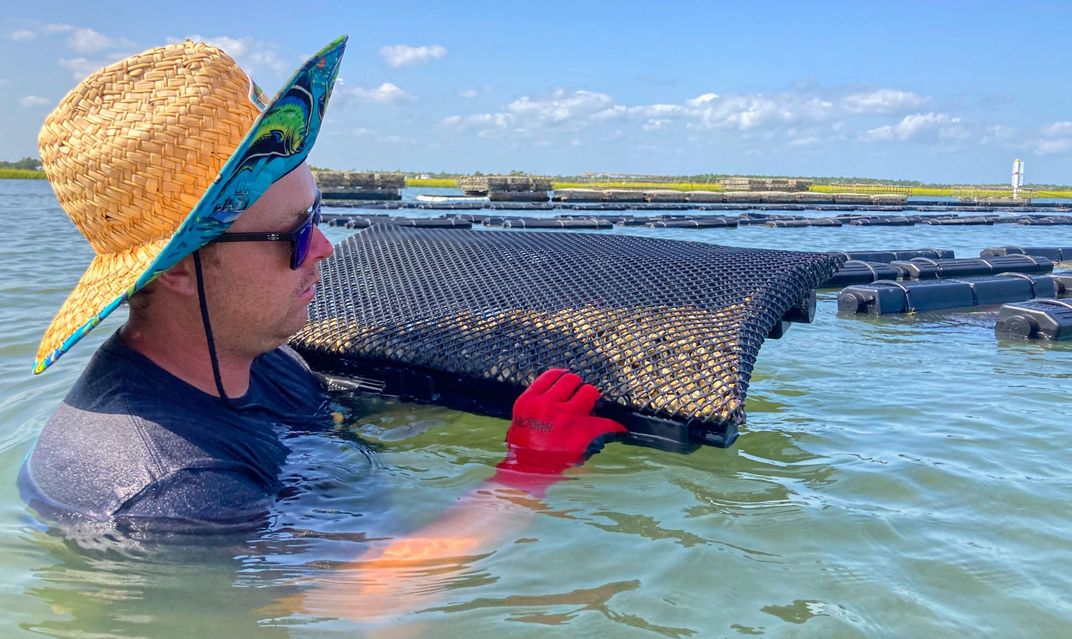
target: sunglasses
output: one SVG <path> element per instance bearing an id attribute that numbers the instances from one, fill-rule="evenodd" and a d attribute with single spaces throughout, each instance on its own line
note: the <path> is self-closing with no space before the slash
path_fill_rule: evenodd
<path id="1" fill-rule="evenodd" d="M 238 233 L 225 233 L 215 238 L 214 242 L 243 242 L 280 241 L 291 242 L 291 254 L 290 269 L 295 270 L 300 268 L 308 256 L 312 240 L 314 227 L 320 226 L 321 218 L 321 193 L 318 188 L 314 203 L 306 212 L 306 219 L 292 232 L 260 232 Z"/>

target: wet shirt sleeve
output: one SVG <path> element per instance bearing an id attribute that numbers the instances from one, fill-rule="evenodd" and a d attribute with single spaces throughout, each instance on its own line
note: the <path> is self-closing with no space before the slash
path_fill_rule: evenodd
<path id="1" fill-rule="evenodd" d="M 223 532 L 257 527 L 263 524 L 274 497 L 265 493 L 264 488 L 256 479 L 239 469 L 211 468 L 183 468 L 147 486 L 116 510 L 114 517 L 119 527 L 138 532 L 184 532 L 195 530 L 206 532 Z"/>

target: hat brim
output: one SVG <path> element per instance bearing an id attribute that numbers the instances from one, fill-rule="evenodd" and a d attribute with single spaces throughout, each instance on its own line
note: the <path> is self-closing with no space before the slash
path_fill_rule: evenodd
<path id="1" fill-rule="evenodd" d="M 147 243 L 130 252 L 97 255 L 48 327 L 35 359 L 34 373 L 40 373 L 49 367 L 127 299 L 177 263 L 221 234 L 276 181 L 304 162 L 318 135 L 327 103 L 339 69 L 347 38 L 343 36 L 330 43 L 297 70 L 275 99 L 267 104 L 213 182 L 171 237 Z M 251 90 L 254 99 L 260 98 Z"/>

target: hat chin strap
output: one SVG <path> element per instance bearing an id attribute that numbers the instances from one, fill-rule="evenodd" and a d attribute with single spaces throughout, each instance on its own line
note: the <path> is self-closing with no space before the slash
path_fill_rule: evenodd
<path id="1" fill-rule="evenodd" d="M 208 351 L 211 363 L 214 380 L 218 394 L 222 402 L 230 408 L 234 408 L 224 389 L 208 311 L 203 274 L 199 251 L 193 252 L 193 257 L 197 281 L 200 311 L 207 340 Z"/>

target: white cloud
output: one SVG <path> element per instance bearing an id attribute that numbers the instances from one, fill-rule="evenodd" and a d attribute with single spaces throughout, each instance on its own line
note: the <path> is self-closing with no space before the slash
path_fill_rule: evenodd
<path id="1" fill-rule="evenodd" d="M 388 65 L 394 68 L 429 62 L 434 59 L 444 58 L 448 52 L 446 48 L 440 45 L 421 46 L 415 47 L 401 44 L 385 46 L 380 49 L 380 55 Z"/>
<path id="2" fill-rule="evenodd" d="M 246 56 L 250 64 L 256 67 L 267 68 L 277 72 L 284 72 L 288 70 L 288 66 L 275 52 L 266 50 L 260 50 L 251 52 Z"/>
<path id="3" fill-rule="evenodd" d="M 721 96 L 712 92 L 704 93 L 681 104 L 660 103 L 628 106 L 615 103 L 609 95 L 582 90 L 570 92 L 559 88 L 549 96 L 541 98 L 523 97 L 509 104 L 500 112 L 448 118 L 442 122 L 449 126 L 487 131 L 491 129 L 509 130 L 513 132 L 534 130 L 544 134 L 549 127 L 562 127 L 578 130 L 604 122 L 617 121 L 634 124 L 638 129 L 650 131 L 668 128 L 679 122 L 699 129 L 771 132 L 799 121 L 820 122 L 828 120 L 841 109 L 831 100 L 808 94 L 748 95 Z"/>
<path id="4" fill-rule="evenodd" d="M 16 30 L 8 33 L 8 39 L 18 42 L 34 40 L 41 35 L 60 33 L 65 33 L 73 31 L 77 28 L 68 24 L 51 24 L 36 22 L 31 22 L 29 26 L 25 28 Z"/>
<path id="5" fill-rule="evenodd" d="M 687 105 L 693 107 L 700 107 L 713 101 L 719 98 L 718 94 L 711 92 L 709 92 L 688 100 L 686 102 Z"/>
<path id="6" fill-rule="evenodd" d="M 88 28 L 80 28 L 73 31 L 68 41 L 68 46 L 72 49 L 79 53 L 89 54 L 112 48 L 115 44 L 112 39 L 100 33 Z"/>
<path id="7" fill-rule="evenodd" d="M 392 145 L 408 145 L 418 143 L 414 139 L 393 134 L 385 135 L 373 129 L 363 127 L 354 129 L 349 133 L 356 137 L 366 138 L 379 144 Z"/>
<path id="8" fill-rule="evenodd" d="M 918 108 L 927 102 L 927 99 L 913 92 L 888 89 L 880 89 L 869 92 L 852 94 L 845 97 L 842 102 L 846 111 L 850 113 L 858 113 L 885 114 L 905 112 Z"/>
<path id="9" fill-rule="evenodd" d="M 1042 128 L 1042 136 L 1035 144 L 1035 153 L 1042 156 L 1062 154 L 1072 150 L 1072 121 L 1061 121 Z"/>
<path id="10" fill-rule="evenodd" d="M 721 100 L 705 102 L 695 111 L 703 127 L 719 129 L 735 129 L 743 131 L 760 127 L 767 127 L 777 124 L 787 124 L 796 121 L 797 117 L 787 101 L 758 96 L 729 96 Z"/>
<path id="11" fill-rule="evenodd" d="M 252 38 L 240 38 L 224 35 L 205 37 L 199 34 L 191 34 L 181 38 L 170 37 L 166 41 L 170 43 L 177 43 L 187 38 L 196 42 L 204 42 L 222 50 L 230 56 L 244 69 L 252 74 L 261 71 L 270 71 L 276 73 L 286 72 L 292 65 L 288 65 L 275 51 L 275 45 Z"/>
<path id="12" fill-rule="evenodd" d="M 129 49 L 134 47 L 134 43 L 124 38 L 110 37 L 90 28 L 61 23 L 52 23 L 30 22 L 27 27 L 8 33 L 8 39 L 18 42 L 30 41 L 42 37 L 67 34 L 66 47 L 74 52 L 72 57 L 61 57 L 58 61 L 60 66 L 70 69 L 74 79 L 79 80 L 102 67 L 119 60 L 130 54 Z"/>
<path id="13" fill-rule="evenodd" d="M 559 88 L 547 99 L 533 99 L 525 96 L 507 105 L 506 112 L 520 119 L 531 119 L 541 123 L 563 123 L 596 113 L 604 109 L 612 103 L 611 97 L 605 94 L 586 91 L 576 91 L 571 94 Z"/>
<path id="14" fill-rule="evenodd" d="M 383 82 L 378 88 L 367 89 L 359 87 L 343 87 L 342 92 L 346 95 L 352 96 L 363 102 L 382 104 L 391 104 L 403 102 L 412 101 L 413 97 L 396 85 L 388 82 Z"/>
<path id="15" fill-rule="evenodd" d="M 470 89 L 466 90 L 461 90 L 457 92 L 458 96 L 463 98 L 470 99 L 478 97 L 478 91 L 474 89 Z"/>
<path id="16" fill-rule="evenodd" d="M 558 88 L 548 96 L 537 98 L 524 96 L 508 104 L 502 112 L 477 114 L 466 116 L 451 116 L 443 119 L 440 123 L 448 127 L 464 130 L 475 130 L 478 137 L 487 138 L 508 132 L 512 136 L 543 136 L 551 129 L 574 130 L 587 127 L 593 122 L 610 117 L 607 113 L 613 105 L 609 95 L 582 90 L 571 92 Z"/>
<path id="17" fill-rule="evenodd" d="M 662 137 L 685 131 L 690 142 L 696 144 L 748 141 L 761 145 L 777 144 L 779 148 L 811 149 L 835 140 L 841 143 L 907 143 L 935 144 L 944 149 L 961 148 L 967 145 L 1010 148 L 1024 137 L 1017 129 L 997 124 L 967 120 L 956 114 L 913 110 L 931 102 L 931 98 L 914 92 L 887 88 L 866 89 L 817 88 L 762 94 L 732 94 L 704 92 L 677 103 L 622 104 L 606 93 L 559 88 L 548 95 L 521 97 L 493 112 L 451 115 L 440 122 L 443 127 L 482 138 L 517 141 L 552 140 L 560 146 L 579 139 L 587 143 L 604 143 L 611 129 L 625 131 L 627 137 L 655 131 Z M 1060 137 L 1061 142 L 1037 142 L 1042 152 L 1065 152 L 1065 136 L 1072 140 L 1072 121 L 1056 123 L 1047 128 L 1051 138 Z"/>
<path id="18" fill-rule="evenodd" d="M 60 65 L 72 71 L 72 77 L 76 80 L 81 80 L 90 74 L 120 59 L 124 56 L 118 56 L 108 59 L 89 59 L 84 57 L 72 58 L 64 58 L 59 60 Z"/>
<path id="19" fill-rule="evenodd" d="M 203 37 L 199 34 L 193 34 L 186 37 L 195 42 L 204 42 L 223 50 L 232 57 L 237 59 L 246 53 L 248 39 L 220 35 L 211 37 Z M 178 42 L 181 40 L 176 39 L 172 42 Z"/>
<path id="20" fill-rule="evenodd" d="M 49 99 L 33 95 L 29 95 L 20 99 L 20 105 L 24 108 L 34 108 L 51 105 L 53 101 Z"/>
<path id="21" fill-rule="evenodd" d="M 133 44 L 124 38 L 113 38 L 105 35 L 91 28 L 59 23 L 46 23 L 32 22 L 29 26 L 9 33 L 8 39 L 18 42 L 34 40 L 41 36 L 60 34 L 69 34 L 66 44 L 68 48 L 80 54 L 92 54 L 121 47 L 129 48 Z"/>
<path id="22" fill-rule="evenodd" d="M 1064 135 L 1072 135 L 1072 121 L 1061 121 L 1048 126 L 1043 129 L 1043 133 L 1047 135 L 1061 136 Z"/>
<path id="23" fill-rule="evenodd" d="M 1067 139 L 1051 140 L 1045 140 L 1041 141 L 1035 146 L 1035 154 L 1042 156 L 1063 154 L 1068 151 L 1072 150 L 1072 137 Z"/>
<path id="24" fill-rule="evenodd" d="M 984 125 L 980 133 L 979 141 L 980 145 L 1017 143 L 1020 133 L 1014 128 L 996 124 Z"/>
<path id="25" fill-rule="evenodd" d="M 962 138 L 967 134 L 960 118 L 941 113 L 930 112 L 923 114 L 914 114 L 906 116 L 897 124 L 878 127 L 868 131 L 860 138 L 865 141 L 897 141 L 904 142 L 924 138 L 931 139 L 944 137 L 949 138 Z"/>

